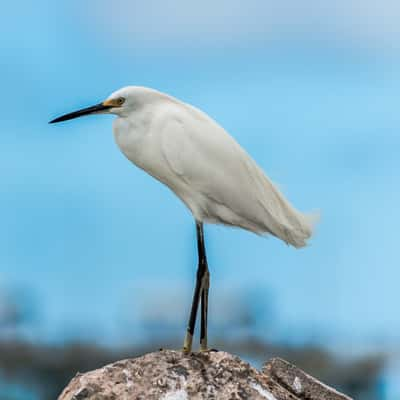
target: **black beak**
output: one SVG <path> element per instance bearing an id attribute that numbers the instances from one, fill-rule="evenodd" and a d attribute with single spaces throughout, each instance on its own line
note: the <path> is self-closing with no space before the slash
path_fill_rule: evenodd
<path id="1" fill-rule="evenodd" d="M 64 115 L 54 119 L 49 122 L 50 124 L 64 121 L 72 119 L 91 114 L 96 113 L 98 113 L 106 110 L 112 108 L 112 106 L 110 105 L 104 105 L 103 103 L 99 103 L 99 104 L 89 107 L 70 113 Z"/>

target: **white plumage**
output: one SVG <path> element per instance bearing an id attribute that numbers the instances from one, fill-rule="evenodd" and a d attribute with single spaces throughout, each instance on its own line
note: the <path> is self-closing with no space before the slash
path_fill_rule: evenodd
<path id="1" fill-rule="evenodd" d="M 172 97 L 152 89 L 141 87 L 125 87 L 112 94 L 105 103 L 120 98 L 124 98 L 124 105 L 109 110 L 119 116 L 114 122 L 114 135 L 117 144 L 128 159 L 166 185 L 182 200 L 191 211 L 197 221 L 235 226 L 260 234 L 271 234 L 296 247 L 305 246 L 307 240 L 311 235 L 315 216 L 303 214 L 295 209 L 240 145 L 219 125 L 205 113 Z"/>
<path id="2" fill-rule="evenodd" d="M 152 89 L 141 87 L 126 87 L 114 93 L 102 103 L 61 116 L 50 122 L 55 123 L 95 113 L 112 113 L 118 116 L 114 122 L 114 134 L 116 142 L 128 159 L 166 185 L 186 204 L 195 218 L 199 261 L 191 309 L 183 347 L 184 352 L 191 352 L 198 307 L 201 302 L 200 348 L 207 351 L 208 294 L 210 277 L 204 240 L 203 222 L 216 223 L 240 227 L 259 234 L 271 234 L 296 247 L 305 246 L 307 239 L 312 235 L 312 224 L 315 217 L 305 215 L 294 209 L 253 160 L 227 132 L 212 119 L 201 111 L 172 97 Z"/>

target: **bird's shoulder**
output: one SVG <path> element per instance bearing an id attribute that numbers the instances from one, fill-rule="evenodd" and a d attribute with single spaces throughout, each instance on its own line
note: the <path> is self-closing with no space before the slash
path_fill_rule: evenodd
<path id="1" fill-rule="evenodd" d="M 244 165 L 242 161 L 247 157 L 246 153 L 240 146 L 221 126 L 205 113 L 192 106 L 184 105 L 177 107 L 170 107 L 164 117 L 160 127 L 161 141 L 161 149 L 163 156 L 174 173 L 184 178 L 204 181 L 209 180 L 217 173 L 223 172 L 225 176 L 238 173 L 238 169 L 242 169 Z"/>
<path id="2" fill-rule="evenodd" d="M 205 150 L 209 150 L 220 147 L 231 148 L 238 146 L 235 140 L 211 117 L 201 110 L 191 105 L 184 103 L 179 102 L 170 104 L 166 107 L 163 107 L 158 116 L 158 127 L 163 137 L 164 143 L 168 146 L 172 141 L 177 146 L 194 146 L 200 151 Z"/>

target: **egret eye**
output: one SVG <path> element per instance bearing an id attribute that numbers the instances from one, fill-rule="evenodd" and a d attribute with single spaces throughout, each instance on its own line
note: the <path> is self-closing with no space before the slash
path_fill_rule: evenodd
<path id="1" fill-rule="evenodd" d="M 125 101 L 125 98 L 121 97 L 117 99 L 117 104 L 121 106 Z"/>

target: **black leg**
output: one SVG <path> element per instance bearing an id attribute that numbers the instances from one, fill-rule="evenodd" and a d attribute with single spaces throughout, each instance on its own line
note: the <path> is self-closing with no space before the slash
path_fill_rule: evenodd
<path id="1" fill-rule="evenodd" d="M 200 262 L 204 264 L 201 287 L 201 317 L 200 340 L 200 351 L 207 351 L 207 335 L 208 313 L 208 303 L 209 281 L 209 273 L 206 255 L 203 227 L 201 223 L 199 228 L 199 232 L 198 236 L 201 239 L 198 242 L 199 258 Z"/>
<path id="2" fill-rule="evenodd" d="M 190 352 L 192 347 L 192 343 L 196 320 L 198 308 L 200 300 L 200 296 L 202 295 L 205 275 L 208 274 L 208 270 L 206 257 L 204 244 L 203 225 L 201 222 L 196 221 L 197 242 L 198 250 L 198 268 L 196 278 L 196 283 L 194 292 L 193 297 L 191 310 L 186 334 L 184 342 L 183 351 L 186 352 Z M 207 307 L 204 307 L 203 296 L 202 297 L 202 331 L 206 329 L 206 324 L 204 327 L 204 320 L 203 315 L 205 310 L 205 314 L 206 316 Z M 204 336 L 206 339 L 206 334 Z"/>
<path id="3" fill-rule="evenodd" d="M 201 298 L 201 320 L 200 343 L 200 351 L 208 351 L 207 342 L 207 336 L 208 314 L 208 304 L 209 282 L 209 271 L 206 263 L 206 268 L 205 272 L 203 276 L 203 280 Z"/>

